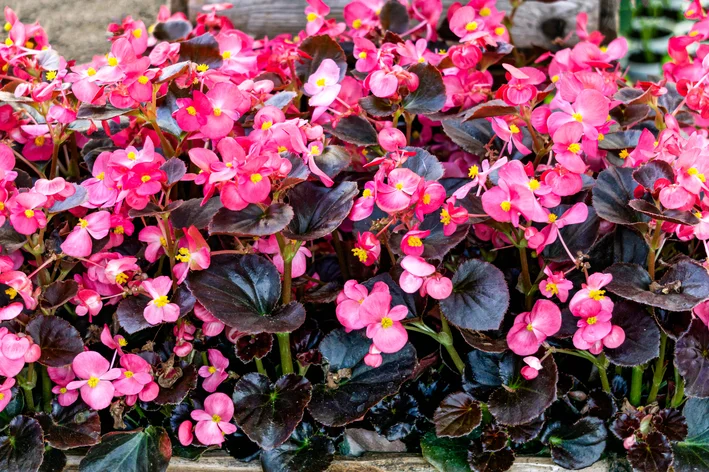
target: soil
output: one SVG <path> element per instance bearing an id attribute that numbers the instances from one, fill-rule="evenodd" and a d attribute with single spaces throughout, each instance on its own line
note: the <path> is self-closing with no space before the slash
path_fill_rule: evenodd
<path id="1" fill-rule="evenodd" d="M 79 63 L 89 61 L 93 55 L 106 53 L 109 49 L 106 32 L 108 24 L 114 22 L 119 23 L 124 16 L 129 15 L 136 19 L 142 19 L 148 26 L 154 22 L 159 8 L 166 0 L 5 0 L 1 3 L 12 8 L 24 23 L 28 24 L 38 20 L 45 29 L 54 48 L 68 60 L 76 59 Z"/>

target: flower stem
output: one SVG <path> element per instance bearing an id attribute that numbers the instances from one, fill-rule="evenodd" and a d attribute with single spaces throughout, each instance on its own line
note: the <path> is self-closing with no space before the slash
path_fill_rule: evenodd
<path id="1" fill-rule="evenodd" d="M 672 408 L 678 408 L 682 404 L 684 397 L 684 381 L 679 372 L 676 366 L 674 370 L 675 386 L 675 390 L 673 395 L 669 406 Z"/>
<path id="2" fill-rule="evenodd" d="M 348 267 L 345 253 L 345 249 L 338 230 L 332 231 L 332 241 L 337 255 L 338 263 L 340 267 L 342 276 L 344 281 L 346 281 L 350 279 L 349 267 Z"/>
<path id="3" fill-rule="evenodd" d="M 524 247 L 519 247 L 519 252 L 520 256 L 522 281 L 525 298 L 525 304 L 527 310 L 531 310 L 532 306 L 532 298 L 529 293 L 532 286 L 528 262 L 526 248 Z"/>
<path id="4" fill-rule="evenodd" d="M 610 385 L 607 374 L 607 369 L 610 364 L 605 355 L 605 353 L 601 353 L 599 357 L 595 358 L 594 363 L 598 369 L 601 382 L 603 390 L 607 393 L 611 393 Z"/>
<path id="5" fill-rule="evenodd" d="M 290 343 L 290 337 L 289 333 L 277 333 L 281 363 L 281 369 L 283 374 L 290 374 L 294 372 Z M 291 302 L 292 268 L 292 259 L 293 255 L 289 254 L 285 254 L 285 243 L 281 249 L 284 262 L 284 268 L 282 294 L 282 301 L 285 306 Z M 283 240 L 282 235 L 280 240 Z"/>
<path id="6" fill-rule="evenodd" d="M 441 313 L 440 319 L 441 319 L 442 334 L 445 334 L 446 336 L 439 336 L 439 341 L 446 349 L 456 367 L 461 374 L 463 374 L 465 368 L 465 364 L 457 352 L 453 344 L 453 338 L 451 330 L 445 316 Z"/>
<path id="7" fill-rule="evenodd" d="M 630 403 L 634 406 L 639 406 L 641 402 L 642 392 L 642 383 L 644 370 L 644 366 L 635 366 L 632 368 L 631 387 L 629 398 Z"/>
<path id="8" fill-rule="evenodd" d="M 265 369 L 263 364 L 262 359 L 254 357 L 254 362 L 255 362 L 258 372 L 261 374 L 265 376 L 267 376 L 267 373 Z"/>
<path id="9" fill-rule="evenodd" d="M 42 383 L 43 409 L 45 413 L 51 413 L 52 407 L 52 384 L 46 367 L 41 367 Z"/>
<path id="10" fill-rule="evenodd" d="M 655 365 L 651 388 L 647 400 L 647 404 L 653 403 L 656 399 L 666 370 L 665 361 L 666 348 L 668 336 L 662 331 L 661 331 L 659 356 Z"/>

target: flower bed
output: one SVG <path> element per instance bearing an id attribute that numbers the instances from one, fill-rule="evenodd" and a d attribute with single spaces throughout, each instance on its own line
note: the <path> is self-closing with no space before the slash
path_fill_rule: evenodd
<path id="1" fill-rule="evenodd" d="M 436 470 L 491 472 L 510 470 L 517 456 L 550 456 L 556 466 L 579 470 L 600 461 L 648 472 L 705 470 L 709 465 L 709 277 L 706 260 L 709 231 L 706 59 L 707 15 L 696 1 L 684 13 L 695 24 L 687 35 L 671 39 L 662 81 L 629 83 L 617 63 L 628 51 L 625 38 L 608 42 L 579 15 L 576 32 L 553 51 L 520 51 L 509 34 L 519 2 L 507 16 L 487 0 L 454 5 L 444 14 L 439 1 L 356 0 L 346 5 L 344 24 L 328 18 L 329 8 L 319 0 L 309 0 L 302 33 L 256 40 L 233 28 L 215 4 L 193 24 L 163 7 L 152 27 L 128 17 L 110 27 L 108 52 L 83 65 L 67 60 L 51 47 L 40 24 L 23 24 L 8 8 L 1 54 L 0 165 L 0 471 L 52 471 L 74 466 L 80 453 L 79 470 L 165 471 L 172 457 L 195 460 L 218 449 L 243 462 L 257 459 L 266 471 L 322 471 L 332 465 L 335 454 L 358 455 L 368 451 L 420 453 Z"/>

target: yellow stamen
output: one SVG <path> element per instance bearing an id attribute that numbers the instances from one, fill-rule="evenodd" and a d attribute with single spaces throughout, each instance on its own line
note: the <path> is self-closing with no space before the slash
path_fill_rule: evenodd
<path id="1" fill-rule="evenodd" d="M 88 221 L 84 219 L 80 218 L 79 221 L 79 226 L 82 228 L 86 228 L 88 225 Z"/>
<path id="2" fill-rule="evenodd" d="M 502 36 L 505 32 L 505 28 L 502 26 L 500 26 L 495 28 L 494 33 L 499 36 Z"/>
<path id="3" fill-rule="evenodd" d="M 175 257 L 175 259 L 181 262 L 189 262 L 191 257 L 191 255 L 189 249 L 185 247 L 183 247 L 178 250 L 178 254 Z"/>
<path id="4" fill-rule="evenodd" d="M 125 273 L 121 272 L 116 275 L 115 278 L 117 284 L 121 285 L 127 282 L 129 278 Z"/>
<path id="5" fill-rule="evenodd" d="M 535 179 L 531 179 L 528 184 L 529 189 L 533 191 L 535 191 L 540 188 L 540 183 L 539 181 Z"/>
<path id="6" fill-rule="evenodd" d="M 619 157 L 622 159 L 626 159 L 629 155 L 629 153 L 627 149 L 623 149 L 619 154 Z"/>
<path id="7" fill-rule="evenodd" d="M 690 37 L 695 37 L 700 33 L 697 31 L 691 31 L 689 34 Z"/>
<path id="8" fill-rule="evenodd" d="M 530 322 L 526 327 L 527 330 L 529 331 L 533 331 L 534 329 L 533 325 Z"/>
<path id="9" fill-rule="evenodd" d="M 553 295 L 557 295 L 559 293 L 557 284 L 556 284 L 552 282 L 548 282 L 545 289 Z"/>
<path id="10" fill-rule="evenodd" d="M 121 235 L 125 233 L 125 229 L 122 225 L 118 225 L 114 230 L 114 234 Z"/>
<path id="11" fill-rule="evenodd" d="M 169 304 L 169 300 L 167 296 L 166 295 L 162 295 L 157 298 L 153 300 L 153 303 L 156 307 L 161 308 Z"/>
<path id="12" fill-rule="evenodd" d="M 267 121 L 261 124 L 261 130 L 267 130 L 271 128 L 273 124 L 273 122 L 271 121 Z"/>
<path id="13" fill-rule="evenodd" d="M 316 13 L 312 12 L 306 16 L 308 22 L 312 22 L 318 19 L 318 15 Z"/>
<path id="14" fill-rule="evenodd" d="M 511 133 L 513 134 L 517 134 L 521 132 L 520 131 L 519 127 L 514 124 L 511 124 L 509 128 Z"/>
<path id="15" fill-rule="evenodd" d="M 57 71 L 53 70 L 51 70 L 46 73 L 46 79 L 50 81 L 54 80 L 57 76 Z"/>
<path id="16" fill-rule="evenodd" d="M 9 287 L 9 288 L 5 290 L 5 294 L 7 294 L 10 298 L 12 301 L 16 297 L 18 293 L 17 290 L 11 287 Z"/>
<path id="17" fill-rule="evenodd" d="M 121 347 L 123 347 L 127 346 L 128 343 L 127 342 L 125 339 L 126 338 L 120 337 L 118 341 L 118 345 Z"/>
<path id="18" fill-rule="evenodd" d="M 214 116 L 218 117 L 222 114 L 222 110 L 221 109 L 217 107 L 218 108 L 214 108 L 213 111 Z"/>
<path id="19" fill-rule="evenodd" d="M 131 378 L 135 375 L 134 374 L 132 371 L 128 371 L 128 370 L 124 372 L 124 376 L 127 378 Z"/>
<path id="20" fill-rule="evenodd" d="M 407 242 L 408 246 L 413 247 L 420 247 L 423 245 L 422 240 L 418 237 L 416 236 L 412 236 L 408 238 Z"/>
<path id="21" fill-rule="evenodd" d="M 198 72 L 202 73 L 206 72 L 209 68 L 210 67 L 206 64 L 199 64 L 196 69 L 197 69 Z"/>
<path id="22" fill-rule="evenodd" d="M 24 211 L 24 215 L 28 218 L 30 218 L 34 217 L 35 213 L 34 210 L 30 209 L 28 209 Z"/>
<path id="23" fill-rule="evenodd" d="M 110 57 L 107 62 L 109 66 L 114 67 L 118 65 L 118 59 L 114 57 Z"/>
<path id="24" fill-rule="evenodd" d="M 558 82 L 560 78 L 559 75 L 555 75 L 551 77 L 551 82 L 554 83 Z"/>
<path id="25" fill-rule="evenodd" d="M 491 15 L 491 9 L 487 7 L 483 7 L 479 12 L 479 15 L 483 17 L 486 17 Z"/>
<path id="26" fill-rule="evenodd" d="M 257 183 L 261 182 L 263 178 L 261 174 L 255 173 L 250 176 L 250 179 L 252 183 Z"/>
<path id="27" fill-rule="evenodd" d="M 589 298 L 599 301 L 605 298 L 605 290 L 601 290 L 595 289 L 589 291 Z"/>
<path id="28" fill-rule="evenodd" d="M 606 46 L 602 46 L 599 48 L 602 53 L 606 53 L 608 49 Z"/>
<path id="29" fill-rule="evenodd" d="M 445 225 L 447 225 L 451 223 L 451 216 L 448 211 L 445 208 L 441 210 L 440 217 L 440 221 Z"/>
<path id="30" fill-rule="evenodd" d="M 579 152 L 580 152 L 581 148 L 580 144 L 578 143 L 573 143 L 568 146 L 567 150 L 575 154 Z"/>
<path id="31" fill-rule="evenodd" d="M 354 256 L 358 258 L 360 262 L 364 263 L 367 259 L 367 253 L 364 249 L 357 247 L 356 247 L 352 249 Z"/>
<path id="32" fill-rule="evenodd" d="M 423 203 L 426 205 L 430 204 L 431 200 L 431 196 L 428 194 L 424 194 L 422 198 Z"/>
<path id="33" fill-rule="evenodd" d="M 473 165 L 469 168 L 469 172 L 468 174 L 469 178 L 473 179 L 478 176 L 479 172 L 479 168 L 477 165 Z"/>
<path id="34" fill-rule="evenodd" d="M 363 51 L 359 53 L 358 57 L 361 59 L 366 59 L 367 57 L 367 52 L 365 51 Z"/>
<path id="35" fill-rule="evenodd" d="M 354 29 L 358 29 L 362 27 L 362 20 L 360 19 L 355 19 L 352 24 L 352 25 Z"/>
<path id="36" fill-rule="evenodd" d="M 13 43 L 12 39 L 8 38 L 5 41 L 5 45 L 9 47 L 13 46 L 14 43 Z"/>
<path id="37" fill-rule="evenodd" d="M 12 28 L 12 24 L 8 22 L 7 21 L 4 25 L 4 30 L 9 32 Z"/>
<path id="38" fill-rule="evenodd" d="M 142 30 L 140 29 L 134 29 L 132 33 L 132 34 L 134 37 L 134 38 L 138 39 L 142 37 Z"/>
<path id="39" fill-rule="evenodd" d="M 511 202 L 509 201 L 504 201 L 500 203 L 500 206 L 503 211 L 508 212 L 511 210 Z"/>
<path id="40" fill-rule="evenodd" d="M 100 172 L 96 177 L 97 179 L 101 181 L 104 180 L 105 176 L 105 172 Z"/>
<path id="41" fill-rule="evenodd" d="M 397 183 L 395 186 L 397 190 L 402 190 L 403 188 L 403 183 Z"/>
<path id="42" fill-rule="evenodd" d="M 369 189 L 365 189 L 362 194 L 363 199 L 364 198 L 367 198 L 372 196 L 372 191 Z"/>
<path id="43" fill-rule="evenodd" d="M 164 237 L 160 237 L 160 242 L 161 246 L 165 247 L 167 246 L 167 242 L 165 238 Z"/>
<path id="44" fill-rule="evenodd" d="M 92 376 L 88 379 L 87 384 L 90 388 L 96 388 L 100 380 L 99 378 Z"/>
<path id="45" fill-rule="evenodd" d="M 587 318 L 587 320 L 586 321 L 588 325 L 593 325 L 597 323 L 598 321 L 597 317 L 595 316 L 594 316 Z"/>
<path id="46" fill-rule="evenodd" d="M 86 72 L 88 76 L 94 76 L 97 72 L 95 68 L 91 67 L 89 67 Z"/>
<path id="47" fill-rule="evenodd" d="M 470 32 L 475 31 L 478 27 L 478 23 L 474 21 L 473 21 L 466 24 L 465 29 Z"/>
<path id="48" fill-rule="evenodd" d="M 0 202 L 0 211 L 3 211 L 5 208 L 5 204 L 4 202 Z"/>
<path id="49" fill-rule="evenodd" d="M 225 60 L 227 60 L 231 58 L 231 51 L 224 51 L 222 54 L 222 58 Z"/>
<path id="50" fill-rule="evenodd" d="M 279 146 L 277 150 L 279 152 L 277 153 L 282 153 L 287 151 L 288 150 L 287 147 L 283 146 Z"/>
<path id="51" fill-rule="evenodd" d="M 605 139 L 605 135 L 602 133 L 598 133 L 597 139 L 599 142 L 604 140 Z"/>
<path id="52" fill-rule="evenodd" d="M 149 78 L 147 76 L 143 75 L 141 75 L 137 80 L 140 84 L 144 85 L 148 83 L 149 82 Z"/>
<path id="53" fill-rule="evenodd" d="M 423 56 L 418 59 L 418 63 L 423 63 L 425 62 L 425 58 Z"/>
<path id="54" fill-rule="evenodd" d="M 551 213 L 548 216 L 548 222 L 550 223 L 554 223 L 558 218 L 557 214 Z"/>
<path id="55" fill-rule="evenodd" d="M 319 87 L 323 87 L 326 85 L 326 81 L 325 78 L 321 78 L 316 80 L 316 85 Z"/>
<path id="56" fill-rule="evenodd" d="M 311 147 L 310 152 L 311 155 L 316 156 L 320 155 L 322 151 L 321 150 L 319 146 L 315 145 Z"/>
<path id="57" fill-rule="evenodd" d="M 211 366 L 208 368 L 208 372 L 211 374 L 212 374 L 216 373 L 217 369 L 213 366 Z"/>
<path id="58" fill-rule="evenodd" d="M 145 175 L 141 177 L 141 181 L 144 183 L 146 183 L 150 181 L 151 179 L 152 178 L 148 175 Z"/>
<path id="59" fill-rule="evenodd" d="M 577 112 L 572 115 L 572 117 L 573 119 L 578 122 L 582 122 L 583 120 L 583 118 L 581 114 Z"/>
<path id="60" fill-rule="evenodd" d="M 61 387 L 59 391 L 61 395 L 62 394 L 66 394 L 68 390 L 64 387 Z"/>
<path id="61" fill-rule="evenodd" d="M 187 113 L 192 116 L 195 116 L 197 112 L 196 113 L 196 109 L 192 106 L 188 106 L 186 109 Z"/>
<path id="62" fill-rule="evenodd" d="M 383 329 L 391 328 L 393 325 L 394 324 L 392 319 L 388 317 L 383 317 L 381 320 L 381 325 Z"/>
<path id="63" fill-rule="evenodd" d="M 34 140 L 34 144 L 37 146 L 43 146 L 45 143 L 45 137 L 43 136 L 36 136 Z"/>
<path id="64" fill-rule="evenodd" d="M 687 172 L 690 176 L 694 176 L 698 178 L 701 182 L 705 182 L 706 180 L 705 176 L 703 173 L 699 173 L 699 171 L 694 167 L 692 167 L 687 170 Z"/>

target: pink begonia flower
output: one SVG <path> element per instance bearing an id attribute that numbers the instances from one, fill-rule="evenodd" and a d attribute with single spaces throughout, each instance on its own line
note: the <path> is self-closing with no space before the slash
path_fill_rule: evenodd
<path id="1" fill-rule="evenodd" d="M 531 150 L 524 145 L 522 141 L 524 137 L 520 128 L 515 123 L 509 124 L 500 118 L 493 117 L 490 122 L 495 133 L 503 142 L 503 148 L 506 146 L 508 154 L 512 154 L 513 146 L 523 155 L 527 155 L 531 153 Z"/>
<path id="2" fill-rule="evenodd" d="M 548 213 L 548 225 L 544 227 L 541 231 L 536 232 L 532 231 L 531 237 L 527 238 L 529 247 L 540 253 L 548 246 L 554 243 L 558 238 L 561 239 L 560 229 L 570 224 L 579 224 L 585 222 L 588 217 L 588 208 L 585 203 L 579 202 L 567 210 L 559 217 L 553 213 Z M 575 261 L 575 257 L 569 253 L 569 258 Z M 566 243 L 562 240 L 562 243 L 566 249 Z M 525 238 L 528 233 L 525 232 Z"/>
<path id="3" fill-rule="evenodd" d="M 92 251 L 92 238 L 98 240 L 107 236 L 110 229 L 110 213 L 106 211 L 100 211 L 89 214 L 84 218 L 80 218 L 78 223 L 62 244 L 61 248 L 63 252 L 73 257 L 86 257 L 90 255 Z"/>
<path id="4" fill-rule="evenodd" d="M 104 327 L 101 333 L 100 337 L 102 344 L 109 348 L 117 351 L 120 356 L 124 355 L 122 348 L 127 346 L 127 342 L 124 336 L 118 334 L 113 336 L 107 324 L 104 324 Z"/>
<path id="5" fill-rule="evenodd" d="M 364 359 L 364 363 L 370 367 L 377 368 L 381 366 L 383 359 L 381 355 L 381 351 L 373 344 L 369 348 L 368 354 L 365 355 Z"/>
<path id="6" fill-rule="evenodd" d="M 306 33 L 310 36 L 314 35 L 319 32 L 325 23 L 325 18 L 330 12 L 330 8 L 321 0 L 307 0 L 308 5 L 305 9 L 305 13 L 307 21 L 306 29 Z"/>
<path id="7" fill-rule="evenodd" d="M 392 308 L 391 305 L 392 298 L 388 291 L 383 291 L 370 294 L 362 303 L 360 311 L 360 318 L 366 326 L 366 333 L 368 338 L 372 339 L 374 346 L 380 351 L 384 353 L 393 353 L 399 351 L 406 343 L 408 339 L 408 335 L 406 330 L 400 322 L 403 319 L 408 315 L 408 308 L 404 305 L 398 305 Z"/>
<path id="8" fill-rule="evenodd" d="M 373 182 L 367 182 L 363 191 L 362 196 L 356 199 L 350 212 L 349 217 L 352 221 L 360 221 L 369 217 L 373 211 L 375 200 L 376 184 Z"/>
<path id="9" fill-rule="evenodd" d="M 357 61 L 354 68 L 359 72 L 364 73 L 368 73 L 372 71 L 377 67 L 378 61 L 378 49 L 371 41 L 365 38 L 357 37 L 354 40 L 354 49 L 353 53 Z"/>
<path id="10" fill-rule="evenodd" d="M 134 232 L 135 227 L 131 220 L 122 216 L 117 214 L 113 214 L 110 219 L 111 223 L 110 239 L 109 244 L 106 245 L 105 249 L 109 249 L 114 247 L 118 247 L 122 245 L 124 241 L 125 235 L 132 236 Z"/>
<path id="11" fill-rule="evenodd" d="M 310 96 L 309 105 L 315 107 L 328 107 L 334 102 L 341 89 L 340 80 L 340 67 L 331 59 L 324 59 L 321 63 L 316 71 L 310 75 L 308 82 L 304 84 L 304 90 L 307 95 Z"/>
<path id="12" fill-rule="evenodd" d="M 172 286 L 172 280 L 167 276 L 161 276 L 151 280 L 145 280 L 141 286 L 149 295 L 152 299 L 148 304 L 144 310 L 144 318 L 152 325 L 156 325 L 165 322 L 175 322 L 178 318 L 180 314 L 179 305 L 169 302 L 168 294 Z"/>
<path id="13" fill-rule="evenodd" d="M 515 353 L 521 356 L 526 356 L 535 354 L 547 337 L 552 336 L 558 332 L 561 327 L 562 320 L 560 310 L 553 302 L 546 300 L 537 300 L 531 312 L 520 313 L 515 319 L 514 324 L 507 335 L 507 342 L 510 349 Z"/>
<path id="14" fill-rule="evenodd" d="M 450 236 L 456 232 L 458 225 L 467 223 L 469 215 L 466 209 L 462 207 L 455 207 L 455 197 L 451 197 L 441 210 L 440 217 L 440 221 L 444 227 L 443 231 L 445 236 Z"/>
<path id="15" fill-rule="evenodd" d="M 195 429 L 195 434 L 198 440 L 204 445 L 221 445 L 224 440 L 224 435 L 233 433 L 237 430 L 236 426 L 230 423 L 233 417 L 234 411 L 234 405 L 230 397 L 223 393 L 213 393 L 206 398 L 204 402 L 204 410 L 195 410 L 191 412 L 191 418 L 197 422 Z"/>
<path id="16" fill-rule="evenodd" d="M 46 216 L 40 207 L 46 203 L 47 197 L 39 193 L 31 192 L 18 194 L 10 200 L 10 220 L 12 225 L 17 232 L 24 235 L 33 235 L 38 229 L 45 228 L 47 224 Z"/>
<path id="17" fill-rule="evenodd" d="M 31 161 L 44 161 L 50 159 L 52 155 L 54 145 L 47 124 L 41 125 L 25 125 L 21 126 L 21 130 L 27 134 L 29 138 L 24 145 L 21 154 Z"/>
<path id="18" fill-rule="evenodd" d="M 344 7 L 343 14 L 346 23 L 354 30 L 353 35 L 364 35 L 373 27 L 377 25 L 379 21 L 378 14 L 365 3 L 367 2 L 354 1 L 349 3 Z"/>
<path id="19" fill-rule="evenodd" d="M 133 257 L 119 257 L 121 258 L 111 260 L 106 264 L 105 273 L 106 278 L 109 282 L 119 284 L 117 285 L 122 285 L 129 281 L 135 273 L 140 272 L 140 268 L 137 264 L 137 258 Z"/>
<path id="20" fill-rule="evenodd" d="M 465 6 L 456 10 L 449 22 L 451 31 L 459 37 L 461 42 L 466 42 L 475 37 L 485 27 L 484 18 L 478 14 L 472 6 Z"/>
<path id="21" fill-rule="evenodd" d="M 479 196 L 482 190 L 487 189 L 486 184 L 488 176 L 493 172 L 499 169 L 507 163 L 508 161 L 507 157 L 503 157 L 495 161 L 491 167 L 488 159 L 482 161 L 481 166 L 474 164 L 468 170 L 468 177 L 472 179 L 470 182 L 462 186 L 451 195 L 457 199 L 464 199 L 472 188 L 478 187 L 476 195 Z"/>
<path id="22" fill-rule="evenodd" d="M 399 130 L 395 128 L 383 128 L 378 135 L 378 141 L 383 150 L 390 152 L 396 152 L 407 145 L 406 136 Z"/>
<path id="23" fill-rule="evenodd" d="M 625 332 L 620 326 L 612 325 L 611 331 L 601 340 L 597 341 L 594 343 L 589 343 L 585 341 L 582 335 L 582 331 L 578 330 L 574 335 L 573 340 L 574 347 L 583 350 L 587 350 L 596 356 L 601 353 L 604 347 L 611 349 L 619 347 L 625 340 Z"/>
<path id="24" fill-rule="evenodd" d="M 205 379 L 202 384 L 204 390 L 211 393 L 215 391 L 222 382 L 227 379 L 229 375 L 226 370 L 229 366 L 229 360 L 223 356 L 219 350 L 213 349 L 208 349 L 208 357 L 210 365 L 203 365 L 198 372 L 200 377 L 206 378 Z"/>
<path id="25" fill-rule="evenodd" d="M 399 85 L 399 81 L 396 74 L 393 72 L 388 72 L 384 70 L 377 70 L 369 74 L 365 81 L 365 85 L 370 89 L 373 95 L 379 98 L 388 98 L 396 94 Z"/>
<path id="26" fill-rule="evenodd" d="M 210 264 L 210 248 L 199 230 L 194 225 L 184 229 L 184 237 L 180 241 L 178 251 L 174 258 L 180 262 L 174 266 L 173 273 L 177 278 L 177 283 L 180 284 L 185 280 L 190 270 L 195 271 L 207 269 Z"/>
<path id="27" fill-rule="evenodd" d="M 562 126 L 554 133 L 553 138 L 554 145 L 552 149 L 555 153 L 556 160 L 566 169 L 575 173 L 584 173 L 588 167 L 586 163 L 580 156 L 582 147 L 579 141 L 583 135 L 583 126 L 577 122 L 572 122 Z"/>
<path id="28" fill-rule="evenodd" d="M 513 226 L 518 227 L 520 223 L 520 216 L 524 216 L 528 221 L 547 222 L 547 215 L 530 189 L 519 185 L 508 185 L 504 180 L 500 180 L 498 186 L 494 187 L 487 191 L 482 196 L 482 203 L 485 213 L 497 221 L 504 222 L 510 222 Z"/>
<path id="29" fill-rule="evenodd" d="M 537 357 L 532 356 L 528 356 L 523 358 L 523 360 L 527 365 L 521 369 L 521 375 L 527 380 L 531 380 L 537 377 L 539 371 L 543 368 L 541 362 Z"/>
<path id="30" fill-rule="evenodd" d="M 188 446 L 192 444 L 194 439 L 193 432 L 193 426 L 192 422 L 188 420 L 184 420 L 178 427 L 178 439 L 180 443 L 184 446 Z"/>
<path id="31" fill-rule="evenodd" d="M 443 300 L 449 297 L 453 289 L 452 281 L 448 278 L 437 272 L 430 276 L 426 277 L 420 289 L 420 293 L 423 297 L 427 295 L 437 300 Z"/>
<path id="32" fill-rule="evenodd" d="M 93 317 L 98 315 L 103 306 L 100 294 L 94 290 L 88 289 L 80 289 L 73 301 L 77 303 L 76 312 L 77 316 L 82 316 L 89 315 L 89 320 L 91 321 Z"/>
<path id="33" fill-rule="evenodd" d="M 261 253 L 273 255 L 272 261 L 279 273 L 284 274 L 284 261 L 279 248 L 275 235 L 271 235 L 270 237 L 258 240 L 254 246 L 257 251 Z M 312 257 L 311 251 L 304 246 L 306 245 L 301 245 L 291 261 L 292 269 L 291 277 L 296 278 L 302 276 L 307 270 L 307 258 Z"/>
<path id="34" fill-rule="evenodd" d="M 38 345 L 34 344 L 31 339 L 23 335 L 19 335 L 9 332 L 7 328 L 3 327 L 0 330 L 0 375 L 7 377 L 15 377 L 23 368 L 26 362 L 34 362 L 40 358 L 41 350 Z"/>
<path id="35" fill-rule="evenodd" d="M 37 288 L 36 293 L 33 293 L 33 287 L 32 283 L 25 273 L 18 271 L 8 271 L 0 274 L 0 283 L 10 287 L 4 291 L 12 301 L 19 294 L 23 301 L 26 308 L 33 311 L 37 305 L 37 296 L 39 293 L 39 287 Z M 15 312 L 14 308 L 11 312 Z"/>
<path id="36" fill-rule="evenodd" d="M 611 282 L 613 278 L 611 274 L 606 274 L 598 272 L 588 276 L 588 282 L 582 285 L 582 289 L 575 293 L 569 304 L 569 308 L 574 315 L 577 311 L 577 306 L 585 300 L 592 299 L 600 302 L 603 310 L 612 313 L 614 305 L 611 299 L 605 295 L 606 291 L 601 289 Z"/>
<path id="37" fill-rule="evenodd" d="M 57 401 L 62 406 L 68 406 L 74 403 L 79 398 L 79 390 L 71 390 L 67 389 L 67 385 L 76 378 L 76 377 L 70 365 L 59 367 L 47 367 L 48 374 L 50 378 L 56 384 L 52 389 L 52 393 L 57 394 Z"/>
<path id="38" fill-rule="evenodd" d="M 336 316 L 347 332 L 363 328 L 367 325 L 360 317 L 360 311 L 362 303 L 370 294 L 366 286 L 360 284 L 355 280 L 348 280 L 345 284 L 343 289 L 338 295 L 337 299 Z M 384 282 L 378 281 L 373 285 L 371 293 L 384 292 L 388 293 L 388 287 Z"/>
<path id="39" fill-rule="evenodd" d="M 547 298 L 551 298 L 556 295 L 561 302 L 565 303 L 569 296 L 569 292 L 573 287 L 573 283 L 565 278 L 565 274 L 563 271 L 553 272 L 549 266 L 544 267 L 544 274 L 546 274 L 547 278 L 541 281 L 539 285 L 540 292 Z"/>
<path id="40" fill-rule="evenodd" d="M 194 338 L 194 334 L 196 331 L 196 326 L 189 322 L 185 321 L 177 324 L 173 327 L 173 333 L 176 339 L 173 351 L 178 357 L 184 357 L 190 354 L 193 350 L 193 346 L 191 342 Z"/>
<path id="41" fill-rule="evenodd" d="M 405 168 L 399 168 L 391 171 L 387 177 L 387 184 L 380 180 L 376 184 L 376 203 L 382 210 L 388 213 L 392 213 L 406 209 L 411 205 L 412 197 L 417 190 L 421 177 L 409 169 Z"/>
<path id="42" fill-rule="evenodd" d="M 422 257 L 408 255 L 402 259 L 401 266 L 404 270 L 400 276 L 399 280 L 399 284 L 404 291 L 408 293 L 414 293 L 421 288 L 426 277 L 433 275 L 436 271 L 435 267 L 424 260 Z"/>
<path id="43" fill-rule="evenodd" d="M 135 401 L 135 396 L 140 397 L 142 401 L 150 401 L 154 399 L 159 392 L 159 387 L 153 380 L 152 368 L 150 364 L 141 357 L 135 354 L 126 354 L 120 357 L 121 375 L 113 384 L 117 395 L 125 395 L 128 402 Z"/>
<path id="44" fill-rule="evenodd" d="M 416 202 L 414 213 L 417 219 L 423 222 L 425 215 L 436 212 L 441 206 L 445 200 L 446 196 L 446 190 L 441 184 L 435 181 L 425 181 L 421 179 L 418 190 L 415 196 Z"/>
<path id="45" fill-rule="evenodd" d="M 4 307 L 0 308 L 0 321 L 6 321 L 11 320 L 17 317 L 21 313 L 24 308 L 23 304 L 19 302 L 13 302 L 8 305 Z"/>
<path id="46" fill-rule="evenodd" d="M 203 334 L 210 337 L 219 335 L 224 329 L 225 325 L 215 317 L 202 305 L 198 302 L 196 302 L 194 308 L 194 313 L 197 318 L 203 322 L 202 329 Z"/>
<path id="47" fill-rule="evenodd" d="M 581 338 L 584 345 L 587 344 L 591 345 L 601 340 L 611 332 L 612 326 L 610 321 L 612 317 L 611 312 L 603 310 L 600 302 L 593 299 L 586 299 L 577 304 L 573 314 L 580 318 L 577 322 L 578 329 L 574 336 L 575 343 L 577 338 Z"/>
<path id="48" fill-rule="evenodd" d="M 607 121 L 610 103 L 608 99 L 601 93 L 595 90 L 587 89 L 579 93 L 573 105 L 560 98 L 554 100 L 554 102 L 561 111 L 555 112 L 550 115 L 547 122 L 549 129 L 553 134 L 558 129 L 565 124 L 575 122 L 580 122 L 583 128 L 584 135 L 590 139 L 596 139 L 598 135 L 597 127 L 604 125 Z"/>
<path id="49" fill-rule="evenodd" d="M 255 71 L 257 67 L 257 56 L 246 51 L 240 34 L 236 31 L 226 31 L 221 33 L 216 37 L 219 44 L 220 55 L 222 55 L 223 63 L 220 69 L 227 72 L 238 74 L 249 74 Z"/>
<path id="50" fill-rule="evenodd" d="M 369 232 L 358 233 L 357 241 L 352 250 L 353 254 L 366 266 L 370 266 L 378 261 L 381 251 L 381 243 L 373 233 Z"/>
<path id="51" fill-rule="evenodd" d="M 194 131 L 198 130 L 206 137 L 212 139 L 219 139 L 227 136 L 233 127 L 235 121 L 250 108 L 251 103 L 249 98 L 235 85 L 228 82 L 220 82 L 205 94 L 199 91 L 193 92 L 193 105 L 184 107 L 186 113 L 181 114 L 179 109 L 175 114 L 178 124 L 186 131 L 190 130 Z M 180 118 L 186 116 L 197 116 L 197 129 L 193 129 L 192 123 Z"/>
<path id="52" fill-rule="evenodd" d="M 6 378 L 4 382 L 0 386 L 0 412 L 4 410 L 11 400 L 12 398 L 12 393 L 11 389 L 15 384 L 15 378 Z"/>
<path id="53" fill-rule="evenodd" d="M 81 394 L 82 400 L 93 409 L 100 410 L 109 406 L 114 395 L 115 389 L 111 381 L 121 377 L 121 370 L 118 368 L 111 368 L 109 362 L 98 353 L 91 351 L 87 351 L 79 354 L 75 357 L 72 363 L 72 368 L 77 377 L 83 380 L 72 381 L 65 387 L 69 390 L 74 390 L 79 389 Z"/>
<path id="54" fill-rule="evenodd" d="M 147 243 L 147 246 L 145 250 L 145 257 L 151 263 L 156 261 L 160 255 L 165 254 L 165 248 L 167 245 L 165 234 L 161 228 L 157 226 L 147 226 L 141 230 L 138 236 L 139 241 Z"/>
<path id="55" fill-rule="evenodd" d="M 423 253 L 425 248 L 422 240 L 430 235 L 430 230 L 424 230 L 412 229 L 407 232 L 402 239 L 400 245 L 401 251 L 408 256 L 421 256 Z"/>
<path id="56" fill-rule="evenodd" d="M 519 69 L 509 64 L 502 64 L 507 72 L 506 77 L 509 81 L 501 87 L 502 96 L 507 103 L 514 106 L 530 103 L 536 96 L 538 91 L 536 85 L 543 83 L 546 79 L 546 75 L 541 71 L 532 67 L 524 67 Z"/>

